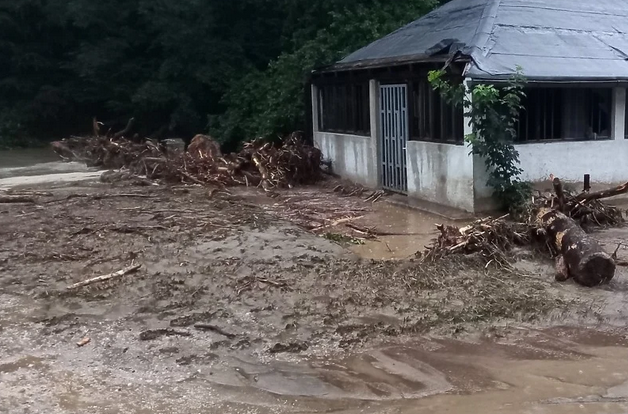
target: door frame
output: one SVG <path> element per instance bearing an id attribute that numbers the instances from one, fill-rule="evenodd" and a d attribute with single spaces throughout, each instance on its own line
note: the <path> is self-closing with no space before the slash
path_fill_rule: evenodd
<path id="1" fill-rule="evenodd" d="M 378 178 L 382 188 L 391 191 L 406 194 L 408 189 L 407 146 L 409 139 L 409 88 L 407 83 L 388 83 L 379 85 L 378 110 L 378 129 L 377 133 L 378 157 Z"/>

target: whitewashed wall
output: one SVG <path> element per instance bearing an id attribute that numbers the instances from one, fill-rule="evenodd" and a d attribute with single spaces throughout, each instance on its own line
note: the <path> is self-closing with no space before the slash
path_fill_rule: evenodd
<path id="1" fill-rule="evenodd" d="M 314 136 L 315 146 L 321 150 L 324 158 L 332 161 L 332 168 L 334 173 L 342 177 L 361 184 L 372 187 L 378 187 L 377 159 L 374 155 L 372 137 L 343 134 L 320 132 L 315 132 Z"/>
<path id="2" fill-rule="evenodd" d="M 626 88 L 616 87 L 613 94 L 612 140 L 588 141 L 564 141 L 522 144 L 516 145 L 520 158 L 523 180 L 533 182 L 546 181 L 551 173 L 565 181 L 581 181 L 584 174 L 590 174 L 593 183 L 611 183 L 628 181 L 628 140 L 624 139 L 625 129 Z M 493 209 L 495 205 L 491 196 L 492 190 L 486 186 L 487 176 L 483 159 L 470 155 L 468 146 L 417 141 L 411 141 L 407 143 L 408 195 L 414 197 L 472 212 L 479 212 Z M 378 154 L 379 129 L 378 82 L 370 81 L 371 136 L 363 136 L 318 132 L 317 92 L 314 86 L 312 91 L 314 114 L 314 143 L 322 150 L 324 158 L 332 160 L 334 172 L 347 179 L 373 187 L 380 186 L 380 168 Z M 465 135 L 471 132 L 468 118 L 465 123 Z"/>
<path id="3" fill-rule="evenodd" d="M 468 211 L 474 211 L 473 164 L 473 157 L 469 155 L 469 149 L 463 145 L 457 145 L 418 141 L 409 141 L 407 145 L 408 189 L 408 195 L 414 197 Z"/>

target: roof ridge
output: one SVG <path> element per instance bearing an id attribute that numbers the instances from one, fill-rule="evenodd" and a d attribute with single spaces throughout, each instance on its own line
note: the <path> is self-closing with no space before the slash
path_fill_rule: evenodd
<path id="1" fill-rule="evenodd" d="M 478 26 L 470 44 L 468 47 L 478 49 L 479 52 L 483 54 L 490 37 L 493 33 L 497 16 L 502 0 L 490 0 L 486 2 L 481 18 L 479 21 Z"/>

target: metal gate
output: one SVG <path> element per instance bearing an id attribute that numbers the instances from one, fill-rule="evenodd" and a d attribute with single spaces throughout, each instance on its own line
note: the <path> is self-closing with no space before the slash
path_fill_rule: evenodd
<path id="1" fill-rule="evenodd" d="M 381 85 L 380 90 L 380 106 L 381 128 L 380 132 L 381 176 L 382 186 L 387 189 L 399 192 L 407 192 L 406 148 L 408 136 L 407 85 Z"/>

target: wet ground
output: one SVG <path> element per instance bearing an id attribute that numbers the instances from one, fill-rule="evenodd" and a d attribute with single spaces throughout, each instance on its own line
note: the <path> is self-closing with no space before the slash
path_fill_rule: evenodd
<path id="1" fill-rule="evenodd" d="M 297 189 L 270 199 L 253 190 L 233 190 L 232 194 L 210 194 L 201 188 L 116 186 L 95 182 L 85 174 L 82 184 L 42 181 L 21 183 L 38 192 L 36 204 L 0 205 L 0 413 L 325 413 L 471 413 L 607 413 L 628 412 L 627 272 L 621 267 L 611 285 L 592 290 L 553 281 L 552 264 L 524 251 L 517 254 L 516 272 L 489 266 L 473 257 L 436 264 L 421 263 L 410 257 L 433 237 L 433 223 L 442 219 L 387 204 L 342 197 L 325 187 Z M 318 216 L 304 213 L 309 208 L 344 213 L 356 224 L 403 235 L 382 236 L 375 240 L 352 239 L 334 243 L 335 227 L 313 232 L 302 228 Z M 134 262 L 143 265 L 137 272 L 81 288 L 69 289 L 70 284 L 125 268 Z M 609 229 L 595 235 L 612 251 L 628 234 L 628 229 Z M 627 259 L 628 250 L 621 248 L 620 258 Z"/>

